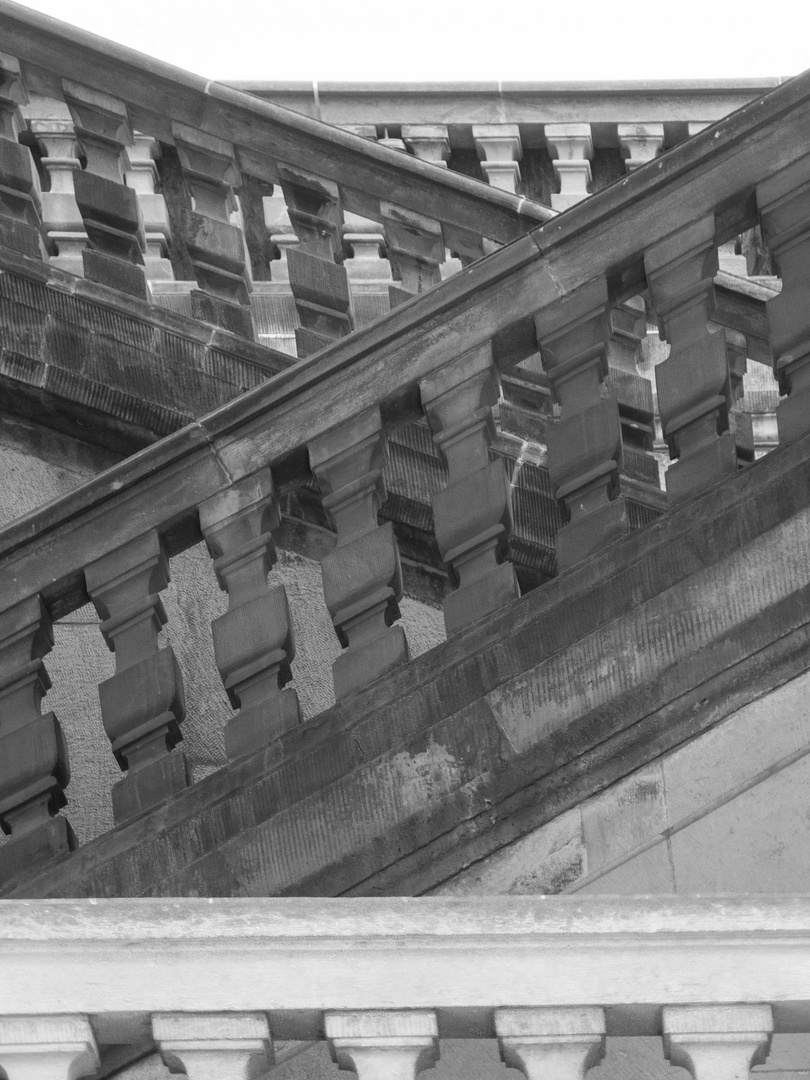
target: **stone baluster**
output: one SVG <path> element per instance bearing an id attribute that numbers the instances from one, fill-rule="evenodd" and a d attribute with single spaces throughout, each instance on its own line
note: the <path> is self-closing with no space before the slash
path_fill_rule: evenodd
<path id="1" fill-rule="evenodd" d="M 810 156 L 806 156 L 791 166 L 777 173 L 757 187 L 757 196 L 764 238 L 782 282 L 781 293 L 765 303 L 775 372 L 782 394 L 788 395 L 777 407 L 776 413 L 780 444 L 789 443 L 810 431 Z"/>
<path id="2" fill-rule="evenodd" d="M 551 204 L 553 209 L 564 211 L 587 197 L 592 179 L 590 160 L 593 156 L 593 148 L 590 124 L 584 123 L 545 124 L 545 135 L 554 170 L 560 184 L 560 192 L 551 194 Z"/>
<path id="3" fill-rule="evenodd" d="M 230 220 L 237 207 L 234 189 L 241 186 L 241 175 L 231 143 L 207 133 L 176 122 L 172 126 L 172 133 L 186 183 L 193 201 L 193 208 L 184 207 L 182 213 L 183 234 L 199 288 L 190 292 L 192 317 L 223 328 L 249 340 L 255 337 L 250 305 L 250 283 L 243 232 Z"/>
<path id="4" fill-rule="evenodd" d="M 360 1080 L 414 1080 L 418 1073 L 434 1066 L 439 1057 L 438 1028 L 435 1013 L 428 1010 L 357 1011 L 355 1012 L 326 1012 L 324 1016 L 324 1029 L 332 1058 L 342 1070 L 353 1071 Z"/>
<path id="5" fill-rule="evenodd" d="M 282 687 L 293 678 L 290 665 L 295 653 L 294 635 L 285 587 L 281 584 L 269 590 L 266 576 L 277 558 L 271 531 L 280 525 L 281 515 L 270 469 L 262 470 L 200 504 L 200 522 L 220 587 L 228 593 L 228 611 L 212 622 L 216 662 L 230 701 L 239 714 L 228 721 L 225 730 L 225 748 L 230 760 L 265 746 L 301 720 L 296 691 Z"/>
<path id="6" fill-rule="evenodd" d="M 354 214 L 346 214 L 342 236 L 344 244 L 350 253 L 344 264 L 351 282 L 360 281 L 386 283 L 392 280 L 391 264 L 382 254 L 385 239 L 378 223 Z"/>
<path id="7" fill-rule="evenodd" d="M 344 256 L 341 237 L 343 217 L 337 184 L 285 166 L 279 166 L 281 184 L 292 225 L 299 240 L 299 247 L 286 249 L 290 284 L 301 324 L 296 330 L 297 355 L 302 358 L 321 350 L 353 329 L 353 321 L 347 270 L 342 264 Z"/>
<path id="8" fill-rule="evenodd" d="M 43 152 L 41 162 L 50 182 L 50 190 L 41 193 L 44 226 L 49 240 L 55 246 L 56 254 L 51 256 L 50 263 L 62 269 L 82 277 L 84 271 L 83 254 L 88 242 L 81 213 L 76 202 L 74 180 L 81 168 L 73 121 L 64 102 L 48 101 L 48 117 L 39 117 L 29 120 L 29 127 Z"/>
<path id="9" fill-rule="evenodd" d="M 253 1080 L 266 1074 L 273 1064 L 273 1046 L 266 1016 L 261 1013 L 229 1013 L 218 1014 L 170 1013 L 152 1015 L 152 1033 L 162 1058 L 172 1073 L 183 1073 L 191 1080 Z"/>
<path id="10" fill-rule="evenodd" d="M 639 372 L 639 364 L 642 359 L 642 343 L 646 337 L 647 323 L 644 300 L 640 297 L 633 297 L 611 309 L 611 334 L 608 344 L 609 387 L 615 395 L 619 412 L 624 449 L 633 448 L 652 456 L 654 441 L 654 411 L 651 382 Z"/>
<path id="11" fill-rule="evenodd" d="M 663 123 L 620 123 L 617 127 L 617 132 L 619 143 L 625 157 L 625 166 L 628 173 L 632 173 L 642 166 L 656 157 L 661 151 L 664 139 L 664 128 Z"/>
<path id="12" fill-rule="evenodd" d="M 324 509 L 337 530 L 337 546 L 321 560 L 325 601 L 344 651 L 332 666 L 337 701 L 410 659 L 403 627 L 391 624 L 400 617 L 398 603 L 402 596 L 402 577 L 397 543 L 391 522 L 378 527 L 377 516 L 385 495 L 382 473 L 386 450 L 379 409 L 376 405 L 315 439 L 309 446 L 310 465 L 322 492 Z"/>
<path id="13" fill-rule="evenodd" d="M 183 751 L 170 752 L 182 738 L 180 726 L 185 714 L 182 678 L 171 646 L 158 649 L 157 638 L 167 618 L 159 593 L 170 582 L 167 556 L 156 531 L 149 531 L 89 565 L 85 571 L 86 588 L 102 621 L 100 629 L 108 646 L 115 654 L 115 674 L 99 685 L 102 720 L 118 764 L 129 773 L 111 790 L 115 823 L 127 820 L 184 789 L 189 780 Z"/>
<path id="14" fill-rule="evenodd" d="M 672 1065 L 685 1068 L 695 1080 L 748 1080 L 750 1067 L 764 1062 L 768 1052 L 773 1026 L 772 1011 L 770 1005 L 685 1005 L 681 1006 L 665 1006 L 662 1011 L 662 1024 L 665 1055 Z"/>
<path id="15" fill-rule="evenodd" d="M 546 1007 L 542 1008 L 497 1008 L 494 1013 L 495 1028 L 502 1060 L 507 1066 L 520 1070 L 530 1080 L 583 1080 L 587 1070 L 601 1062 L 605 1052 L 605 1023 L 603 1009 L 596 1007 Z"/>
<path id="16" fill-rule="evenodd" d="M 17 59 L 0 52 L 0 244 L 20 253 L 35 258 L 44 258 L 45 252 L 41 232 L 41 202 L 39 180 L 29 147 L 18 143 L 18 135 L 25 125 L 19 107 L 28 100 Z"/>
<path id="17" fill-rule="evenodd" d="M 391 308 L 441 281 L 441 267 L 446 255 L 441 223 L 433 218 L 391 203 L 380 203 L 387 252 L 393 274 L 400 284 L 388 286 Z"/>
<path id="18" fill-rule="evenodd" d="M 145 245 L 143 222 L 136 192 L 124 183 L 124 170 L 130 165 L 125 149 L 134 142 L 125 104 L 109 95 L 63 79 L 64 98 L 74 122 L 76 138 L 86 157 L 86 168 L 74 174 L 75 199 L 81 213 L 90 246 L 82 252 L 85 277 L 145 300 L 149 295 L 143 268 Z"/>
<path id="19" fill-rule="evenodd" d="M 128 152 L 130 167 L 126 174 L 127 183 L 137 194 L 144 220 L 146 245 L 145 268 L 147 280 L 175 280 L 168 254 L 171 237 L 168 213 L 164 196 L 157 192 L 158 174 L 157 160 L 160 156 L 160 147 L 156 140 L 150 136 L 135 132 L 133 145 Z"/>
<path id="20" fill-rule="evenodd" d="M 472 133 L 482 170 L 490 186 L 515 194 L 521 178 L 519 162 L 522 158 L 522 145 L 518 124 L 489 124 L 472 126 Z"/>
<path id="21" fill-rule="evenodd" d="M 669 357 L 655 369 L 662 429 L 672 457 L 677 459 L 665 475 L 669 502 L 673 505 L 701 491 L 737 470 L 734 436 L 728 431 L 731 400 L 726 339 L 723 329 L 712 330 L 709 321 L 714 308 L 714 276 L 717 271 L 714 215 L 709 215 L 657 243 L 645 253 L 645 266 L 652 303 L 658 318 L 661 336 L 671 344 Z"/>
<path id="22" fill-rule="evenodd" d="M 448 564 L 458 587 L 444 598 L 444 618 L 448 634 L 453 633 L 520 595 L 513 565 L 507 561 L 509 534 L 511 530 L 511 491 L 502 459 L 490 461 L 489 450 L 494 438 L 492 407 L 498 399 L 499 391 L 490 342 L 457 357 L 420 383 L 421 400 L 436 444 L 447 465 L 449 475 L 446 488 L 431 495 L 436 540 L 443 560 Z"/>
<path id="23" fill-rule="evenodd" d="M 402 138 L 407 149 L 420 160 L 428 162 L 442 168 L 448 168 L 447 161 L 450 154 L 450 145 L 448 131 L 446 125 L 402 125 Z"/>
<path id="24" fill-rule="evenodd" d="M 747 340 L 744 334 L 727 328 L 725 332 L 730 383 L 730 396 L 729 425 L 734 438 L 738 466 L 753 462 L 755 455 L 755 448 L 752 419 L 750 414 L 743 411 L 742 402 L 744 395 L 744 379 L 747 369 Z"/>
<path id="25" fill-rule="evenodd" d="M 99 1068 L 100 1060 L 97 1044 L 87 1016 L 64 1014 L 54 1016 L 24 1015 L 0 1017 L 0 1072 L 9 1080 L 75 1080 L 93 1073 Z"/>
<path id="26" fill-rule="evenodd" d="M 608 374 L 607 352 L 611 326 L 606 279 L 595 279 L 534 318 L 544 366 L 561 409 L 559 421 L 548 430 L 548 468 L 555 494 L 568 511 L 569 521 L 556 535 L 558 570 L 565 570 L 628 532 L 628 521 L 624 498 L 619 493 L 619 478 L 622 461 L 620 416 L 615 396 L 604 393 L 602 385 Z"/>
<path id="27" fill-rule="evenodd" d="M 69 779 L 68 757 L 61 725 L 53 712 L 41 716 L 40 703 L 51 684 L 41 658 L 53 647 L 53 637 L 50 618 L 39 596 L 31 596 L 0 613 L 0 827 L 11 837 L 0 849 L 0 880 L 5 881 L 20 870 L 43 863 L 75 847 L 75 837 L 67 819 L 55 814 L 66 802 L 63 790 Z"/>

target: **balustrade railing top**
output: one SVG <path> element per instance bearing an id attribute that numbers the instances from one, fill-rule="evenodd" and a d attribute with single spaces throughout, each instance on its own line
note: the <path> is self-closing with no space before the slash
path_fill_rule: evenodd
<path id="1" fill-rule="evenodd" d="M 173 899 L 0 902 L 0 1018 L 82 1014 L 93 1023 L 119 1017 L 119 1033 L 146 1013 L 262 1013 L 276 1038 L 323 1039 L 325 1011 L 416 1010 L 436 1011 L 439 1036 L 493 1037 L 503 1009 L 524 1009 L 527 1022 L 582 1007 L 595 1007 L 602 1032 L 644 1035 L 662 1032 L 662 1008 L 690 1006 L 716 1012 L 718 1042 L 722 1042 L 722 1007 L 766 1006 L 767 1030 L 810 1032 L 810 899 L 805 897 L 509 897 L 458 899 Z M 0 1035 L 0 1067 L 6 1041 Z M 544 1034 L 526 1028 L 524 1036 Z"/>

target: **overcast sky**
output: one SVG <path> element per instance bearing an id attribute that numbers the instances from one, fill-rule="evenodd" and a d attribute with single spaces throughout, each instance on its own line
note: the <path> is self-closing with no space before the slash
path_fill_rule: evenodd
<path id="1" fill-rule="evenodd" d="M 810 66 L 810 21 L 805 0 L 778 3 L 779 17 L 771 18 L 763 0 L 600 0 L 517 0 L 244 0 L 29 0 L 28 6 L 209 78 L 269 80 L 543 80 L 717 78 L 792 75 Z"/>

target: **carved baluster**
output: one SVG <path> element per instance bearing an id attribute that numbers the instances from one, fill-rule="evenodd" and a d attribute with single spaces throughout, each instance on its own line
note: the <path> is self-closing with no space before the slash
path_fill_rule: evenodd
<path id="1" fill-rule="evenodd" d="M 750 414 L 743 411 L 742 402 L 744 395 L 744 379 L 747 369 L 747 340 L 744 334 L 733 330 L 725 329 L 730 383 L 729 425 L 734 438 L 738 467 L 753 461 L 755 456 L 755 448 L 752 419 Z"/>
<path id="2" fill-rule="evenodd" d="M 548 468 L 556 496 L 567 509 L 570 521 L 556 535 L 558 569 L 566 569 L 627 532 L 628 524 L 624 499 L 619 493 L 619 477 L 622 464 L 622 447 L 619 411 L 615 397 L 603 393 L 603 383 L 608 373 L 607 351 L 611 328 L 606 280 L 597 278 L 535 317 L 536 332 L 546 371 L 561 409 L 559 422 L 548 430 Z"/>
<path id="3" fill-rule="evenodd" d="M 194 317 L 221 327 L 250 340 L 255 337 L 250 306 L 250 283 L 244 237 L 241 229 L 231 223 L 231 216 L 237 206 L 234 189 L 241 186 L 241 175 L 231 143 L 207 133 L 176 122 L 172 126 L 172 133 L 186 183 L 193 201 L 193 209 L 184 206 L 182 213 L 183 233 L 199 289 L 191 292 L 191 310 Z"/>
<path id="4" fill-rule="evenodd" d="M 385 495 L 382 473 L 386 449 L 377 405 L 314 440 L 309 447 L 310 464 L 321 490 L 324 508 L 337 530 L 337 547 L 321 561 L 325 600 L 340 642 L 346 651 L 333 664 L 335 694 L 337 701 L 410 659 L 403 627 L 391 624 L 399 617 L 398 602 L 402 595 L 402 579 L 398 548 L 392 524 L 377 525 L 377 515 Z"/>
<path id="5" fill-rule="evenodd" d="M 170 752 L 182 738 L 179 726 L 185 714 L 182 678 L 171 647 L 158 648 L 157 637 L 167 617 L 159 594 L 170 582 L 168 560 L 157 533 L 152 530 L 85 568 L 86 588 L 102 621 L 100 629 L 110 649 L 115 653 L 116 674 L 99 685 L 102 719 L 115 756 L 122 770 L 129 774 L 112 788 L 114 818 L 117 823 L 132 817 L 182 790 L 189 782 L 183 751 Z"/>
<path id="6" fill-rule="evenodd" d="M 61 727 L 54 713 L 40 714 L 40 703 L 51 684 L 41 659 L 53 646 L 51 621 L 38 595 L 33 596 L 0 613 L 0 826 L 11 838 L 0 850 L 0 880 L 6 880 L 20 870 L 45 862 L 75 847 L 75 838 L 67 818 L 54 815 L 66 802 L 63 790 L 69 780 L 68 756 Z"/>
<path id="7" fill-rule="evenodd" d="M 145 270 L 148 280 L 175 280 L 168 254 L 171 235 L 168 213 L 164 196 L 156 191 L 158 176 L 157 160 L 160 156 L 160 145 L 150 136 L 135 132 L 133 145 L 128 152 L 130 167 L 126 174 L 127 183 L 137 194 L 144 220 L 146 245 Z"/>
<path id="8" fill-rule="evenodd" d="M 662 1012 L 664 1052 L 671 1064 L 685 1068 L 695 1080 L 747 1080 L 751 1066 L 764 1062 L 769 1049 L 773 1023 L 772 1011 L 769 1005 L 688 1005 L 684 1006 L 665 1006 Z"/>
<path id="9" fill-rule="evenodd" d="M 447 159 L 450 154 L 450 145 L 448 131 L 446 125 L 402 125 L 402 138 L 405 145 L 419 160 L 431 163 L 441 168 L 448 168 Z"/>
<path id="10" fill-rule="evenodd" d="M 0 1072 L 9 1080 L 77 1080 L 96 1071 L 100 1063 L 98 1049 L 89 1020 L 86 1016 L 68 1014 L 52 1016 L 16 1016 L 0 1017 Z"/>
<path id="11" fill-rule="evenodd" d="M 298 248 L 287 248 L 287 262 L 291 289 L 302 326 L 296 329 L 297 356 L 304 358 L 320 350 L 353 330 L 351 299 L 346 268 L 342 264 L 344 256 L 340 231 L 343 219 L 338 190 L 334 183 L 281 165 L 279 171 L 290 220 L 300 242 Z"/>
<path id="12" fill-rule="evenodd" d="M 545 135 L 554 170 L 560 184 L 560 192 L 551 194 L 551 204 L 553 209 L 564 211 L 587 197 L 592 179 L 590 160 L 593 156 L 593 148 L 590 124 L 583 123 L 545 124 Z"/>
<path id="13" fill-rule="evenodd" d="M 281 689 L 292 677 L 290 665 L 295 653 L 293 628 L 284 585 L 268 589 L 267 574 L 277 558 L 271 531 L 280 525 L 280 511 L 269 468 L 245 479 L 200 505 L 200 522 L 220 586 L 229 596 L 228 612 L 212 622 L 216 662 L 233 708 L 241 710 L 225 727 L 225 747 L 230 760 L 263 747 L 301 720 L 296 691 Z"/>
<path id="14" fill-rule="evenodd" d="M 29 120 L 29 126 L 43 152 L 41 161 L 50 181 L 50 190 L 42 193 L 42 214 L 49 241 L 55 244 L 57 253 L 50 258 L 51 264 L 82 277 L 84 272 L 83 254 L 88 242 L 81 213 L 75 199 L 74 175 L 81 170 L 73 121 L 67 108 L 62 102 L 48 100 L 48 115 Z"/>
<path id="15" fill-rule="evenodd" d="M 490 124 L 488 125 L 473 125 L 472 133 L 482 170 L 488 182 L 492 186 L 514 194 L 521 179 L 519 162 L 522 158 L 522 147 L 519 128 L 517 124 Z"/>
<path id="16" fill-rule="evenodd" d="M 619 143 L 625 157 L 625 166 L 628 173 L 632 173 L 645 164 L 656 157 L 661 151 L 664 139 L 664 127 L 662 123 L 618 123 L 617 132 Z"/>
<path id="17" fill-rule="evenodd" d="M 420 384 L 421 399 L 436 443 L 447 465 L 449 474 L 447 487 L 431 496 L 436 539 L 443 560 L 448 563 L 459 587 L 444 598 L 444 616 L 448 634 L 464 627 L 520 595 L 513 565 L 508 560 L 508 539 L 512 524 L 510 487 L 502 459 L 489 460 L 489 450 L 494 438 L 492 406 L 498 399 L 498 386 L 490 342 L 459 356 Z"/>
<path id="18" fill-rule="evenodd" d="M 394 276 L 402 284 L 388 286 L 391 308 L 441 281 L 441 265 L 446 257 L 441 223 L 422 214 L 383 201 L 380 205 L 388 256 Z"/>
<path id="19" fill-rule="evenodd" d="M 0 52 L 0 244 L 30 257 L 43 258 L 45 253 L 40 230 L 41 218 L 41 202 L 39 181 L 30 150 L 18 142 L 18 135 L 25 126 L 19 106 L 27 102 L 28 98 L 16 59 Z"/>
<path id="20" fill-rule="evenodd" d="M 728 431 L 731 399 L 726 339 L 723 329 L 711 330 L 709 322 L 715 303 L 713 280 L 718 265 L 713 214 L 657 243 L 644 254 L 647 278 L 662 337 L 672 345 L 668 359 L 655 368 L 662 428 L 672 457 L 679 459 L 667 470 L 666 483 L 669 503 L 676 504 L 737 470 L 734 436 Z"/>
<path id="21" fill-rule="evenodd" d="M 543 1008 L 497 1008 L 494 1013 L 495 1026 L 501 1057 L 507 1066 L 518 1069 L 530 1080 L 583 1080 L 587 1070 L 601 1062 L 605 1052 L 605 1023 L 603 1009 L 596 1007 L 547 1007 Z"/>
<path id="22" fill-rule="evenodd" d="M 427 1010 L 392 1011 L 326 1012 L 324 1018 L 325 1032 L 332 1057 L 340 1069 L 355 1072 L 359 1080 L 414 1080 L 418 1073 L 433 1066 L 439 1058 L 438 1029 L 435 1013 Z"/>
<path id="23" fill-rule="evenodd" d="M 90 246 L 82 252 L 85 277 L 143 299 L 149 295 L 143 268 L 145 245 L 143 222 L 136 192 L 124 184 L 124 171 L 129 165 L 125 147 L 132 145 L 133 135 L 125 104 L 111 96 L 67 80 L 62 81 L 64 96 L 74 122 L 76 137 L 86 157 L 86 168 L 74 174 L 75 198 L 83 219 Z"/>
<path id="24" fill-rule="evenodd" d="M 776 412 L 780 443 L 787 444 L 810 431 L 810 155 L 771 177 L 757 187 L 757 199 L 761 217 L 764 238 L 782 282 L 782 289 L 779 295 L 767 301 L 766 308 L 775 371 L 782 393 L 789 396 L 778 405 Z"/>
<path id="25" fill-rule="evenodd" d="M 647 322 L 644 301 L 638 296 L 611 308 L 611 335 L 608 343 L 609 387 L 616 397 L 621 425 L 625 474 L 640 479 L 633 467 L 633 454 L 642 454 L 649 459 L 649 478 L 659 487 L 657 480 L 658 468 L 653 455 L 654 435 L 654 408 L 651 381 L 639 373 L 639 364 L 642 358 L 641 346 L 646 336 Z"/>
<path id="26" fill-rule="evenodd" d="M 262 1013 L 243 1013 L 203 1014 L 182 1013 L 178 1014 L 155 1014 L 152 1018 L 153 1036 L 165 1063 L 173 1073 L 184 1073 L 191 1080 L 250 1080 L 266 1074 L 273 1063 L 273 1048 L 267 1019 Z"/>

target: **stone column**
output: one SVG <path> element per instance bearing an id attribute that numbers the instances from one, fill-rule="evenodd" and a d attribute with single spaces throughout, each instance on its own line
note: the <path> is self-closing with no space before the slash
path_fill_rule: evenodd
<path id="1" fill-rule="evenodd" d="M 388 286 L 391 308 L 432 286 L 441 280 L 441 265 L 446 257 L 441 222 L 417 212 L 389 203 L 380 202 L 386 247 L 393 274 L 401 284 Z"/>
<path id="2" fill-rule="evenodd" d="M 448 467 L 447 488 L 431 495 L 436 539 L 443 560 L 450 566 L 452 578 L 459 586 L 444 599 L 444 618 L 449 635 L 519 596 L 519 589 L 513 565 L 507 561 L 509 534 L 511 530 L 511 491 L 502 459 L 490 461 L 489 450 L 495 436 L 492 409 L 500 394 L 489 342 L 457 357 L 420 383 L 421 400 L 436 444 Z"/>
<path id="3" fill-rule="evenodd" d="M 76 847 L 74 833 L 65 817 L 53 815 L 66 804 L 64 790 L 70 776 L 67 751 L 61 726 L 53 711 L 41 716 L 40 703 L 51 684 L 41 658 L 53 647 L 53 637 L 50 618 L 39 596 L 35 594 L 0 613 L 0 826 L 10 839 L 0 850 L 0 881 L 5 882 L 19 871 L 41 864 Z"/>
<path id="4" fill-rule="evenodd" d="M 173 1073 L 183 1072 L 190 1080 L 253 1080 L 266 1074 L 273 1063 L 273 1049 L 267 1018 L 263 1013 L 239 1013 L 205 1014 L 182 1013 L 178 1014 L 154 1014 L 152 1018 L 153 1036 L 164 1062 Z"/>
<path id="5" fill-rule="evenodd" d="M 311 355 L 352 331 L 353 321 L 347 271 L 342 264 L 344 256 L 341 237 L 343 218 L 338 189 L 335 183 L 287 166 L 279 166 L 282 187 L 291 223 L 299 240 L 298 247 L 287 247 L 287 262 L 290 284 L 301 324 L 296 330 L 297 353 L 302 358 Z"/>
<path id="6" fill-rule="evenodd" d="M 54 1016 L 24 1016 L 0 1017 L 0 1070 L 8 1080 L 77 1080 L 94 1072 L 100 1065 L 98 1049 L 89 1020 L 84 1016 L 67 1014 Z"/>
<path id="7" fill-rule="evenodd" d="M 535 317 L 536 332 L 545 370 L 561 407 L 560 420 L 548 430 L 548 468 L 555 494 L 567 510 L 570 521 L 556 535 L 558 570 L 565 570 L 628 532 L 626 505 L 619 491 L 622 450 L 620 419 L 616 398 L 603 393 L 602 385 L 608 373 L 607 354 L 611 325 L 606 279 L 593 280 Z"/>
<path id="8" fill-rule="evenodd" d="M 428 162 L 442 168 L 447 168 L 447 159 L 450 154 L 450 145 L 448 131 L 446 125 L 402 125 L 402 138 L 405 145 L 418 159 Z"/>
<path id="9" fill-rule="evenodd" d="M 810 155 L 762 182 L 757 189 L 757 200 L 761 216 L 763 235 L 782 282 L 781 294 L 767 301 L 766 310 L 775 371 L 781 392 L 788 397 L 778 405 L 776 412 L 780 444 L 789 443 L 810 431 Z"/>
<path id="10" fill-rule="evenodd" d="M 241 710 L 225 727 L 225 747 L 230 760 L 263 747 L 301 721 L 297 692 L 282 689 L 292 678 L 291 665 L 295 652 L 293 627 L 284 585 L 268 589 L 267 574 L 277 558 L 272 532 L 280 523 L 281 516 L 270 469 L 264 469 L 203 502 L 200 507 L 200 523 L 220 587 L 229 594 L 228 612 L 211 622 L 216 661 L 232 706 Z"/>
<path id="11" fill-rule="evenodd" d="M 522 158 L 522 146 L 518 124 L 489 124 L 472 126 L 472 133 L 482 170 L 489 184 L 494 187 L 515 194 L 521 178 L 519 162 Z"/>
<path id="12" fill-rule="evenodd" d="M 19 106 L 27 102 L 28 98 L 16 59 L 0 52 L 0 244 L 20 253 L 35 258 L 44 258 L 45 251 L 40 230 L 41 220 L 41 202 L 39 181 L 30 150 L 18 142 L 18 135 L 25 126 Z"/>
<path id="13" fill-rule="evenodd" d="M 146 248 L 145 270 L 148 280 L 175 280 L 169 256 L 171 233 L 167 209 L 164 196 L 156 191 L 158 172 L 156 161 L 160 156 L 160 147 L 156 140 L 150 136 L 135 132 L 133 145 L 128 152 L 130 167 L 126 174 L 126 182 L 137 194 L 144 220 Z"/>
<path id="14" fill-rule="evenodd" d="M 530 1080 L 583 1080 L 586 1071 L 600 1062 L 605 1054 L 605 1025 L 603 1009 L 596 1007 L 547 1007 L 543 1008 L 497 1008 L 494 1013 L 495 1028 L 502 1060 L 506 1065 L 519 1070 Z"/>
<path id="15" fill-rule="evenodd" d="M 617 132 L 619 143 L 625 157 L 625 166 L 628 173 L 632 173 L 645 164 L 656 157 L 662 150 L 664 138 L 664 127 L 662 123 L 626 123 L 617 125 Z"/>
<path id="16" fill-rule="evenodd" d="M 332 1057 L 341 1069 L 355 1072 L 359 1080 L 414 1080 L 420 1071 L 431 1068 L 439 1058 L 438 1029 L 435 1013 L 427 1010 L 390 1010 L 392 1011 L 326 1012 L 324 1016 L 324 1027 Z"/>
<path id="17" fill-rule="evenodd" d="M 752 419 L 750 414 L 743 411 L 742 402 L 744 395 L 744 379 L 747 369 L 747 340 L 744 334 L 727 328 L 725 331 L 729 372 L 730 397 L 729 418 L 729 426 L 734 439 L 738 466 L 753 462 L 755 457 L 755 448 Z"/>
<path id="18" fill-rule="evenodd" d="M 130 165 L 125 149 L 134 142 L 125 104 L 109 95 L 63 79 L 64 98 L 74 122 L 76 137 L 86 156 L 87 166 L 74 174 L 75 198 L 83 219 L 90 246 L 82 252 L 85 277 L 145 300 L 149 297 L 143 266 L 145 243 L 143 223 L 136 192 L 124 184 L 124 170 Z"/>
<path id="19" fill-rule="evenodd" d="M 670 504 L 676 504 L 731 474 L 738 468 L 734 438 L 728 430 L 731 399 L 725 331 L 710 328 L 710 318 L 714 308 L 714 276 L 717 270 L 714 215 L 709 215 L 657 243 L 645 253 L 646 274 L 662 337 L 672 345 L 668 359 L 655 368 L 661 424 L 672 457 L 678 459 L 666 472 L 666 486 Z"/>
<path id="20" fill-rule="evenodd" d="M 551 196 L 552 208 L 561 211 L 565 210 L 586 198 L 589 192 L 588 187 L 592 180 L 590 161 L 593 155 L 593 148 L 590 125 L 586 123 L 545 124 L 545 136 L 555 173 L 560 183 L 560 192 Z"/>
<path id="21" fill-rule="evenodd" d="M 44 224 L 49 240 L 55 244 L 57 253 L 50 258 L 51 264 L 82 277 L 84 272 L 83 253 L 87 246 L 88 239 L 81 214 L 75 198 L 74 177 L 81 169 L 73 122 L 64 102 L 49 102 L 51 116 L 29 120 L 29 127 L 44 153 L 40 161 L 50 180 L 50 190 L 42 193 L 42 211 Z"/>
<path id="22" fill-rule="evenodd" d="M 373 406 L 349 421 L 316 438 L 309 446 L 310 466 L 322 492 L 324 509 L 337 531 L 337 547 L 321 560 L 325 601 L 344 652 L 333 664 L 335 695 L 338 701 L 410 659 L 403 627 L 391 624 L 400 617 L 398 603 L 402 596 L 402 576 L 396 539 L 391 522 L 378 527 L 377 516 L 385 495 L 382 473 L 386 450 L 378 406 Z"/>
<path id="23" fill-rule="evenodd" d="M 662 1021 L 665 1055 L 671 1064 L 687 1069 L 695 1080 L 747 1080 L 752 1066 L 764 1062 L 768 1053 L 773 1025 L 772 1011 L 770 1005 L 688 1005 L 684 1006 L 665 1006 L 662 1012 Z"/>
<path id="24" fill-rule="evenodd" d="M 223 139 L 176 122 L 171 126 L 184 177 L 193 200 L 193 209 L 183 208 L 182 218 L 184 235 L 199 289 L 191 292 L 191 310 L 195 318 L 221 327 L 249 340 L 255 337 L 250 306 L 250 283 L 243 232 L 230 220 L 237 207 L 234 189 L 241 186 L 241 176 L 232 145 Z"/>
<path id="25" fill-rule="evenodd" d="M 119 766 L 129 774 L 112 788 L 112 798 L 115 823 L 132 818 L 186 788 L 189 779 L 183 751 L 170 752 L 181 739 L 180 726 L 185 714 L 182 678 L 171 647 L 158 648 L 157 639 L 167 617 L 159 594 L 170 582 L 167 556 L 156 531 L 150 531 L 89 565 L 85 570 L 86 588 L 102 621 L 100 629 L 108 646 L 115 654 L 116 674 L 99 685 L 103 723 Z"/>

